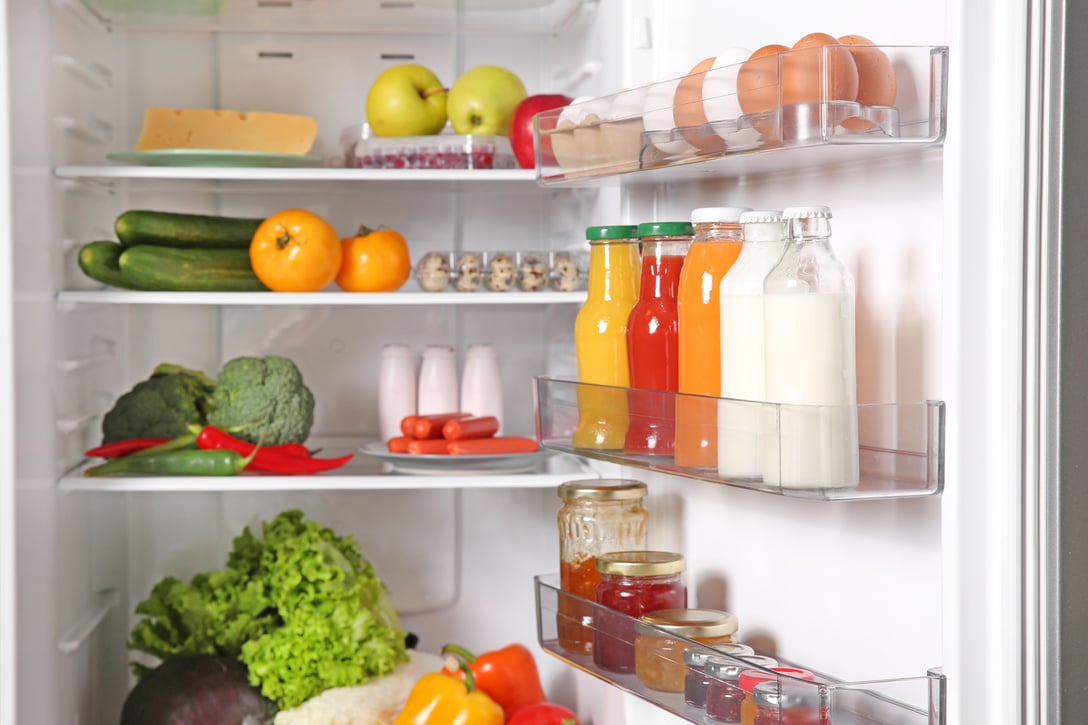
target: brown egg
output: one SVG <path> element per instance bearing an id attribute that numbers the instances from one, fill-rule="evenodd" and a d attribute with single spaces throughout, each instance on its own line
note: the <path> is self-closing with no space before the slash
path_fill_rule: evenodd
<path id="1" fill-rule="evenodd" d="M 839 38 L 839 42 L 848 48 L 855 62 L 858 72 L 858 85 L 857 102 L 865 106 L 894 106 L 897 89 L 895 72 L 891 62 L 887 55 L 867 38 L 859 35 L 847 35 Z M 843 120 L 842 126 L 848 130 L 858 132 L 869 130 L 877 126 L 874 122 L 858 117 Z"/>
<path id="2" fill-rule="evenodd" d="M 869 106 L 894 106 L 897 88 L 895 71 L 888 56 L 868 39 L 858 35 L 845 35 L 838 39 L 840 43 L 847 47 L 855 62 L 858 74 L 858 89 L 856 97 L 857 102 Z"/>
<path id="3" fill-rule="evenodd" d="M 782 57 L 782 103 L 787 104 L 840 100 L 855 101 L 858 93 L 858 71 L 852 55 L 836 38 L 828 34 L 816 32 L 805 36 L 796 42 L 790 52 Z"/>
<path id="4" fill-rule="evenodd" d="M 706 72 L 713 68 L 716 58 L 710 57 L 701 61 L 693 67 L 689 73 L 680 80 L 676 88 L 673 104 L 674 123 L 685 140 L 703 154 L 724 152 L 725 144 L 722 138 L 705 126 L 709 119 L 705 115 L 702 90 Z"/>
<path id="5" fill-rule="evenodd" d="M 761 113 L 774 110 L 778 106 L 780 97 L 779 78 L 779 59 L 778 54 L 790 50 L 787 46 L 779 44 L 770 44 L 757 49 L 740 68 L 737 79 L 737 99 L 744 114 Z"/>

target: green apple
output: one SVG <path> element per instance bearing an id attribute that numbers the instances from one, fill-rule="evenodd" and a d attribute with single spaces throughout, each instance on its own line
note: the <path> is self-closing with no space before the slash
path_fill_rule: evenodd
<path id="1" fill-rule="evenodd" d="M 366 100 L 366 116 L 371 130 L 375 136 L 401 136 L 430 135 L 440 133 L 447 121 L 447 90 L 435 74 L 424 66 L 409 63 L 391 66 L 380 73 L 369 89 Z"/>
<path id="2" fill-rule="evenodd" d="M 492 65 L 480 65 L 466 71 L 458 77 L 449 91 L 447 106 L 450 123 L 457 134 L 482 134 L 508 136 L 513 114 L 519 103 L 528 96 L 525 86 L 516 74 L 505 68 Z"/>

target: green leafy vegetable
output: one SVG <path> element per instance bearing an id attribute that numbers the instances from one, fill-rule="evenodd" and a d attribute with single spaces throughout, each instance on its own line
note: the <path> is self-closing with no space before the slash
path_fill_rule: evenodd
<path id="1" fill-rule="evenodd" d="M 235 539 L 225 570 L 196 575 L 188 584 L 170 576 L 159 582 L 135 611 L 145 617 L 132 628 L 128 648 L 163 659 L 190 654 L 218 655 L 236 658 L 248 667 L 250 682 L 282 709 L 294 707 L 328 688 L 355 685 L 392 671 L 397 664 L 407 661 L 405 637 L 386 587 L 362 555 L 354 539 L 305 519 L 301 511 L 289 510 L 262 525 L 262 539 L 247 528 Z M 143 675 L 149 668 L 133 663 L 134 672 Z"/>
<path id="2" fill-rule="evenodd" d="M 291 359 L 280 356 L 248 357 L 243 356 L 228 361 L 219 372 L 213 398 L 213 409 L 208 416 L 207 423 L 222 429 L 236 429 L 236 436 L 255 444 L 263 438 L 264 445 L 305 442 L 313 426 L 315 399 L 303 380 L 300 370 Z"/>

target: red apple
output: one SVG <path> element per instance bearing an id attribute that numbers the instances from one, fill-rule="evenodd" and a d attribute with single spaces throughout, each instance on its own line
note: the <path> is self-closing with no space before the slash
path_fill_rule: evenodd
<path id="1" fill-rule="evenodd" d="M 535 167 L 533 123 L 533 117 L 538 113 L 566 106 L 572 102 L 573 98 L 560 94 L 536 94 L 528 97 L 521 101 L 516 108 L 512 117 L 509 133 L 509 140 L 514 154 L 520 166 L 527 169 Z"/>

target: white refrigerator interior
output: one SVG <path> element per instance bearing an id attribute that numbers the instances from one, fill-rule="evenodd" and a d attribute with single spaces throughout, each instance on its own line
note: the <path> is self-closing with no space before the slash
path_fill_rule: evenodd
<path id="1" fill-rule="evenodd" d="M 482 651 L 521 641 L 534 649 L 548 693 L 594 725 L 682 722 L 685 718 L 578 670 L 539 647 L 534 576 L 558 571 L 556 486 L 563 481 L 620 474 L 649 484 L 650 547 L 686 554 L 690 606 L 728 610 L 739 617 L 741 638 L 847 683 L 913 678 L 927 696 L 927 673 L 943 667 L 947 692 L 937 720 L 922 702 L 894 709 L 904 723 L 1016 722 L 1021 666 L 996 644 L 1002 632 L 1019 637 L 1017 604 L 1002 605 L 978 622 L 971 613 L 983 596 L 1014 597 L 1018 568 L 999 529 L 1011 518 L 1004 497 L 979 510 L 979 540 L 965 526 L 985 483 L 1004 490 L 1015 475 L 990 461 L 974 480 L 961 479 L 986 446 L 1017 439 L 998 417 L 1012 397 L 967 387 L 959 362 L 1005 347 L 1007 328 L 972 328 L 964 259 L 985 243 L 960 244 L 968 165 L 1011 158 L 1015 148 L 987 152 L 965 142 L 964 50 L 1019 30 L 1013 9 L 992 11 L 1007 22 L 985 30 L 968 13 L 991 12 L 969 1 L 724 3 L 711 0 L 418 0 L 406 4 L 333 0 L 181 2 L 154 13 L 120 0 L 8 0 L 5 117 L 10 124 L 10 211 L 0 246 L 11 277 L 0 282 L 0 385 L 10 385 L 14 402 L 0 416 L 0 724 L 115 724 L 132 681 L 126 644 L 135 606 L 159 579 L 218 568 L 239 531 L 290 508 L 355 537 L 390 589 L 405 626 L 428 652 L 454 641 Z M 574 376 L 573 321 L 585 293 L 427 294 L 412 279 L 394 295 L 133 293 L 101 288 L 79 273 L 74 252 L 86 241 L 114 238 L 113 219 L 128 208 L 258 217 L 291 207 L 310 208 L 345 233 L 361 224 L 394 226 L 409 240 L 413 262 L 428 252 L 582 251 L 586 226 L 686 218 L 701 205 L 772 209 L 815 204 L 831 207 L 833 245 L 855 280 L 858 404 L 949 402 L 945 492 L 935 495 L 828 501 L 775 495 L 569 455 L 556 455 L 542 471 L 481 476 L 380 474 L 379 465 L 359 455 L 347 472 L 325 477 L 250 477 L 210 481 L 160 477 L 99 484 L 82 476 L 83 451 L 100 441 L 101 417 L 116 398 L 163 361 L 213 372 L 236 355 L 286 355 L 298 363 L 317 400 L 314 438 L 347 453 L 379 438 L 378 380 L 384 345 L 450 345 L 462 370 L 469 345 L 493 345 L 500 366 L 503 434 L 535 436 L 534 376 Z M 448 85 L 464 69 L 486 63 L 513 69 L 533 92 L 599 97 L 688 71 L 705 57 L 797 39 L 815 31 L 864 35 L 881 46 L 950 46 L 949 138 L 946 143 L 806 165 L 803 148 L 769 150 L 770 165 L 737 174 L 728 159 L 694 165 L 687 175 L 606 174 L 586 184 L 543 184 L 527 170 L 390 172 L 343 168 L 342 132 L 365 121 L 365 92 L 380 69 L 407 60 L 428 66 Z M 292 112 L 317 117 L 319 166 L 292 168 L 138 166 L 108 162 L 107 153 L 131 150 L 148 106 Z M 954 450 L 965 423 L 952 400 L 994 428 Z M 1023 189 L 1009 185 L 964 207 L 984 212 Z M 993 246 L 1011 258 L 1016 242 L 999 229 Z M 1005 308 L 979 313 L 990 326 L 1019 303 L 1004 299 Z M 958 583 L 973 564 L 978 590 Z M 999 294 L 993 278 L 980 286 L 986 300 Z M 985 129 L 990 142 L 1010 135 L 1001 127 Z M 996 103 L 988 85 L 978 103 Z"/>

